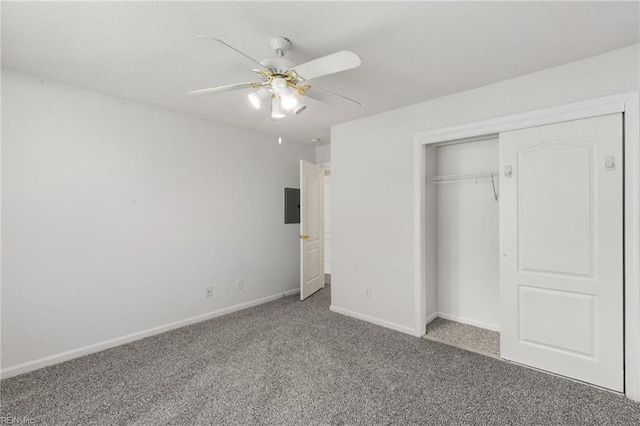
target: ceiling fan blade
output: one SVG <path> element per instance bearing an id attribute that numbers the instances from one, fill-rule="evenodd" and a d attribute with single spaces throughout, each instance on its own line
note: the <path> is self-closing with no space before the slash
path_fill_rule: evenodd
<path id="1" fill-rule="evenodd" d="M 301 77 L 301 80 L 308 80 L 358 67 L 361 63 L 360 57 L 355 53 L 348 51 L 341 51 L 295 66 L 294 68 L 295 72 Z"/>
<path id="2" fill-rule="evenodd" d="M 352 109 L 356 109 L 362 106 L 359 102 L 349 98 L 319 87 L 314 85 L 309 88 L 305 95 L 311 98 L 330 105 L 338 107 L 342 107 Z"/>
<path id="3" fill-rule="evenodd" d="M 214 37 L 199 35 L 195 39 L 207 39 L 215 41 L 232 50 L 244 57 L 246 61 L 250 62 L 250 67 L 255 67 L 256 65 L 260 67 L 260 69 L 264 68 L 262 64 L 258 61 L 239 50 L 230 45 L 223 41 Z"/>
<path id="4" fill-rule="evenodd" d="M 255 87 L 255 83 L 248 82 L 246 83 L 239 83 L 211 88 L 202 89 L 193 91 L 187 92 L 187 95 L 192 96 L 198 96 L 205 95 L 214 94 L 231 91 L 238 90 Z"/>

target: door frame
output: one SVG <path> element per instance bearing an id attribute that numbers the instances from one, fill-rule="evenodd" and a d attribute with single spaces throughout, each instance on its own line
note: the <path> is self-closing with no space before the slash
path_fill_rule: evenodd
<path id="1" fill-rule="evenodd" d="M 624 112 L 624 195 L 624 301 L 625 395 L 632 400 L 640 401 L 640 91 L 633 91 L 516 114 L 417 133 L 414 138 L 414 248 L 415 336 L 425 335 L 427 320 L 435 317 L 437 310 L 427 308 L 427 295 L 435 296 L 435 274 L 431 273 L 435 266 L 435 249 L 429 242 L 435 234 L 434 203 L 429 201 L 434 198 L 436 192 L 427 190 L 427 170 L 434 165 L 426 163 L 427 147 L 454 141 L 473 140 L 506 131 L 592 117 L 620 112 Z"/>
<path id="2" fill-rule="evenodd" d="M 331 187 L 332 180 L 331 179 L 331 162 L 330 161 L 317 164 L 322 167 L 324 172 L 323 199 L 323 207 L 322 216 L 323 224 L 326 225 L 326 221 L 327 197 L 326 184 L 327 186 L 327 177 L 329 177 L 329 186 Z M 327 234 L 325 225 L 324 230 L 324 236 L 323 255 L 324 259 L 325 267 L 326 268 L 327 260 L 326 251 L 327 245 L 327 241 L 329 241 L 329 247 L 331 247 L 331 234 L 329 231 L 329 239 L 326 238 Z M 327 273 L 325 268 L 324 270 L 325 280 L 326 280 L 326 275 L 331 275 L 331 272 Z M 326 282 L 323 285 L 323 289 L 326 285 Z M 329 218 L 331 218 L 330 211 L 329 213 Z M 331 260 L 327 263 L 331 264 Z M 329 203 L 329 207 L 331 206 Z"/>

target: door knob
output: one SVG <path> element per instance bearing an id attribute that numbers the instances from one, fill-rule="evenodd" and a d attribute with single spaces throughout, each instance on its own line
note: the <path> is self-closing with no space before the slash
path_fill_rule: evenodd
<path id="1" fill-rule="evenodd" d="M 307 239 L 310 237 L 308 236 L 309 235 L 304 234 L 300 235 L 300 238 L 303 239 Z"/>

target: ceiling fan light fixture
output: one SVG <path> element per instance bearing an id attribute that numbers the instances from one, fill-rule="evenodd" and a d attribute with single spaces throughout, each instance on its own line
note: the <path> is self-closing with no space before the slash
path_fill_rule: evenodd
<path id="1" fill-rule="evenodd" d="M 293 109 L 294 114 L 297 115 L 303 112 L 307 108 L 306 105 L 305 105 L 298 103 Z"/>
<path id="2" fill-rule="evenodd" d="M 272 88 L 277 92 L 283 91 L 287 89 L 288 88 L 288 84 L 286 80 L 282 77 L 274 77 L 271 83 Z"/>
<path id="3" fill-rule="evenodd" d="M 256 109 L 260 109 L 263 102 L 270 94 L 270 93 L 267 89 L 263 87 L 256 92 L 253 92 L 248 95 L 249 99 L 251 103 Z"/>
<path id="4" fill-rule="evenodd" d="M 282 108 L 286 110 L 291 110 L 295 108 L 298 104 L 300 102 L 298 101 L 296 92 L 292 90 L 288 90 L 285 94 L 281 95 L 281 98 Z"/>
<path id="5" fill-rule="evenodd" d="M 249 94 L 248 97 L 252 105 L 257 109 L 258 109 L 261 107 L 261 103 L 257 93 L 253 92 Z"/>
<path id="6" fill-rule="evenodd" d="M 280 96 L 274 95 L 272 96 L 271 107 L 271 119 L 274 120 L 280 120 L 284 118 L 285 114 L 282 108 L 281 100 Z"/>

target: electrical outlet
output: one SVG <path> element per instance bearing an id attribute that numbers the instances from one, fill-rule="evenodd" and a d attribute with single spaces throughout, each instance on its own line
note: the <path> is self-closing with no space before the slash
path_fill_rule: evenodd
<path id="1" fill-rule="evenodd" d="M 237 279 L 236 282 L 236 290 L 242 290 L 244 286 L 244 280 L 242 279 Z"/>
<path id="2" fill-rule="evenodd" d="M 371 292 L 371 288 L 369 287 L 365 287 L 365 297 L 369 299 L 372 297 Z"/>
<path id="3" fill-rule="evenodd" d="M 211 286 L 207 287 L 206 288 L 206 297 L 212 297 L 213 291 L 213 287 Z"/>

